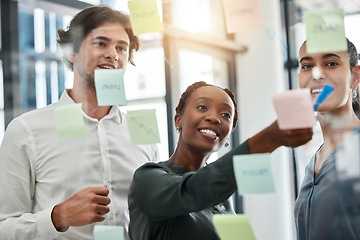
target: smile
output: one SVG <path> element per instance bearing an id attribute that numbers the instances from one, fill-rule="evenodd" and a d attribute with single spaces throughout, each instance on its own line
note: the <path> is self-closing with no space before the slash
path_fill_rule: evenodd
<path id="1" fill-rule="evenodd" d="M 200 129 L 199 131 L 206 137 L 210 138 L 214 140 L 218 140 L 219 136 L 220 135 L 215 132 L 215 131 L 208 129 Z"/>
<path id="2" fill-rule="evenodd" d="M 106 69 L 116 69 L 116 67 L 111 65 L 98 65 L 99 68 Z"/>

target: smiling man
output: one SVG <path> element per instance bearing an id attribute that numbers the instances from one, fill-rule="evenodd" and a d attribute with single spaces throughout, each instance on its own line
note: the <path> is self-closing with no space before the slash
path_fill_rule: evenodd
<path id="1" fill-rule="evenodd" d="M 94 70 L 99 69 L 118 69 L 126 67 L 127 62 L 133 63 L 132 54 L 140 48 L 139 39 L 133 35 L 128 16 L 122 13 L 103 6 L 96 6 L 85 9 L 74 16 L 68 28 L 58 30 L 58 42 L 64 51 L 64 64 L 75 73 L 73 88 L 65 90 L 58 102 L 22 115 L 9 124 L 0 149 L 0 239 L 93 239 L 93 224 L 120 225 L 127 229 L 128 223 L 127 198 L 128 190 L 134 170 L 145 163 L 158 161 L 158 151 L 155 145 L 134 146 L 130 142 L 125 114 L 121 112 L 118 106 L 98 106 L 94 82 Z M 59 139 L 57 136 L 54 113 L 55 107 L 81 103 L 87 138 Z"/>

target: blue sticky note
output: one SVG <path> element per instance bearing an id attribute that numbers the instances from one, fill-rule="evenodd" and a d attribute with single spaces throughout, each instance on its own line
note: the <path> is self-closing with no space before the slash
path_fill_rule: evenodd
<path id="1" fill-rule="evenodd" d="M 94 236 L 94 240 L 124 240 L 124 230 L 122 226 L 118 226 L 102 225 L 95 225 L 94 228 L 93 232 Z"/>
<path id="2" fill-rule="evenodd" d="M 144 109 L 146 110 L 127 111 L 127 122 L 132 144 L 150 144 L 159 143 L 160 141 L 159 133 L 158 128 L 156 117 L 155 109 Z"/>
<path id="3" fill-rule="evenodd" d="M 96 69 L 95 72 L 95 85 L 98 103 L 99 106 L 125 105 L 127 105 L 127 101 L 125 95 L 125 91 L 123 77 L 125 69 Z"/>
<path id="4" fill-rule="evenodd" d="M 271 167 L 270 156 L 269 152 L 262 154 L 255 154 L 239 155 L 233 156 L 234 173 L 238 189 L 238 192 L 240 195 L 247 194 L 274 193 L 275 191 Z"/>
<path id="5" fill-rule="evenodd" d="M 57 133 L 59 138 L 65 139 L 76 138 L 81 138 L 86 137 L 86 130 L 82 112 L 81 103 L 77 104 L 71 104 L 59 106 L 54 109 L 56 127 Z"/>
<path id="6" fill-rule="evenodd" d="M 308 53 L 315 53 L 337 51 L 347 51 L 347 42 L 345 36 L 344 18 L 344 14 L 343 9 L 329 9 L 331 10 L 311 11 L 304 12 L 304 17 L 306 29 L 307 38 L 307 42 L 306 47 Z"/>
<path id="7" fill-rule="evenodd" d="M 215 214 L 213 217 L 213 223 L 216 230 L 221 240 L 256 240 L 256 239 L 250 224 L 248 215 L 240 214 L 235 215 L 231 214 Z"/>

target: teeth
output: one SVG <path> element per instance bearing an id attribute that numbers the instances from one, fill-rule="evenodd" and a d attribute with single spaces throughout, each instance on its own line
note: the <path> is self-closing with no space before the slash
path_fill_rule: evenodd
<path id="1" fill-rule="evenodd" d="M 115 69 L 112 67 L 107 65 L 103 65 L 99 67 L 102 67 L 100 68 L 109 69 Z"/>
<path id="2" fill-rule="evenodd" d="M 312 94 L 322 92 L 322 89 L 312 89 L 311 92 Z"/>
<path id="3" fill-rule="evenodd" d="M 218 135 L 213 131 L 208 129 L 202 129 L 200 130 L 202 133 L 209 134 L 214 136 Z"/>

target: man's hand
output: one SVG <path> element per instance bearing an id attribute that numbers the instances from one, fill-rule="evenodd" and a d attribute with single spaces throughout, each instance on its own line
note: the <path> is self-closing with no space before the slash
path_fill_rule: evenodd
<path id="1" fill-rule="evenodd" d="M 107 206 L 110 202 L 108 195 L 109 191 L 107 187 L 103 187 L 88 187 L 79 191 L 69 199 L 62 203 L 55 206 L 51 215 L 53 224 L 57 230 L 62 232 L 67 230 L 71 226 L 82 226 L 96 222 L 102 222 L 105 218 L 103 215 L 109 212 L 109 207 Z"/>
<path id="2" fill-rule="evenodd" d="M 271 152 L 280 146 L 295 147 L 301 146 L 311 140 L 313 133 L 312 128 L 300 129 L 279 130 L 277 120 L 269 126 L 260 132 L 249 139 L 248 142 L 249 148 L 251 153 L 260 153 Z"/>

